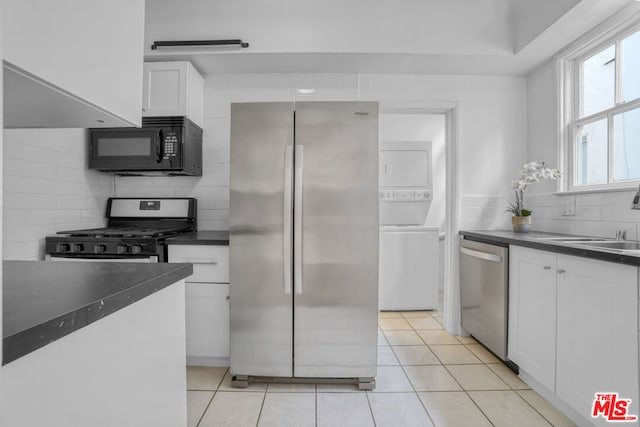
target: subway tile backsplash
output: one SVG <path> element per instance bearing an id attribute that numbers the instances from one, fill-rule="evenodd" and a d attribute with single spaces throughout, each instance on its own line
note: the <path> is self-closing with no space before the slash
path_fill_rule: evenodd
<path id="1" fill-rule="evenodd" d="M 574 234 L 589 235 L 601 237 L 614 238 L 617 230 L 627 230 L 627 239 L 636 240 L 640 239 L 640 211 L 629 209 L 636 190 L 603 193 L 575 194 L 576 201 L 575 216 L 563 216 L 561 206 L 562 196 L 551 194 L 527 194 L 527 207 L 533 211 L 531 231 L 539 231 Z M 511 214 L 504 211 L 513 197 L 512 195 L 496 196 L 462 195 L 461 200 L 461 208 L 460 229 L 511 229 Z"/>
<path id="2" fill-rule="evenodd" d="M 61 230 L 87 228 L 103 226 L 107 199 L 113 192 L 114 180 L 113 176 L 87 169 L 87 131 L 82 129 L 4 129 L 3 177 L 4 181 L 3 218 L 3 255 L 5 259 L 17 259 L 40 260 L 44 258 L 44 237 Z"/>
<path id="3" fill-rule="evenodd" d="M 544 231 L 589 235 L 601 237 L 614 238 L 616 230 L 626 230 L 628 239 L 637 240 L 640 236 L 638 228 L 640 224 L 640 211 L 635 211 L 630 209 L 635 190 L 599 193 L 575 194 L 575 216 L 562 216 L 560 206 L 561 200 L 564 196 L 548 194 L 542 195 L 533 195 L 529 197 L 529 205 L 534 215 L 531 230 Z"/>

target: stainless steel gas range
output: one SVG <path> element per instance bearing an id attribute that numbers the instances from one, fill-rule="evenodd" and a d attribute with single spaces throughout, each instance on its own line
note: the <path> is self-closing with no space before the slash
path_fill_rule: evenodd
<path id="1" fill-rule="evenodd" d="M 48 236 L 45 240 L 45 261 L 106 261 L 131 262 L 167 262 L 166 238 L 197 231 L 197 200 L 192 198 L 109 198 L 107 205 L 107 227 L 81 230 L 61 231 L 54 236 Z"/>

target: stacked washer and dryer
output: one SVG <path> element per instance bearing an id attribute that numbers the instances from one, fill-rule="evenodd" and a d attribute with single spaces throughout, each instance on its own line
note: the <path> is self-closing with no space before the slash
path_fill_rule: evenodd
<path id="1" fill-rule="evenodd" d="M 432 167 L 432 151 L 431 142 L 397 141 L 393 142 L 382 142 L 380 148 L 380 176 L 379 180 L 380 214 L 379 310 L 426 310 L 438 308 L 439 271 L 439 231 L 437 227 L 428 227 L 424 226 L 433 196 Z"/>

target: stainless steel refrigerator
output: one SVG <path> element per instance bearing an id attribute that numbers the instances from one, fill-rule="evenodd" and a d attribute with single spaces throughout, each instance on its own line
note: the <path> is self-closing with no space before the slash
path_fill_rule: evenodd
<path id="1" fill-rule="evenodd" d="M 374 388 L 377 357 L 378 257 L 378 104 L 374 102 L 300 102 L 295 103 L 237 103 L 231 105 L 230 331 L 230 369 L 234 386 L 246 386 L 253 376 L 285 378 L 351 378 L 363 389 Z"/>

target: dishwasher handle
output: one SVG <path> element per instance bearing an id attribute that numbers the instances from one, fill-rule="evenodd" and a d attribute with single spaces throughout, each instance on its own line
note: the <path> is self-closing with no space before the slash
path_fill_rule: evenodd
<path id="1" fill-rule="evenodd" d="M 491 262 L 502 263 L 503 257 L 500 255 L 493 254 L 474 250 L 463 247 L 460 247 L 460 251 L 464 254 L 469 256 Z"/>

